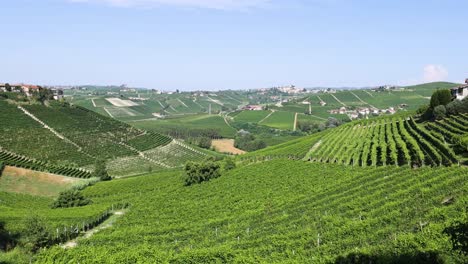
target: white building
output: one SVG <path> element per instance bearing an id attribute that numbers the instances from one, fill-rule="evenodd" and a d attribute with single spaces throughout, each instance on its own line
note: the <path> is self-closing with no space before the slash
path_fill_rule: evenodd
<path id="1" fill-rule="evenodd" d="M 451 93 L 454 99 L 462 100 L 468 96 L 468 79 L 465 80 L 466 85 L 464 85 L 457 87 L 451 89 Z"/>

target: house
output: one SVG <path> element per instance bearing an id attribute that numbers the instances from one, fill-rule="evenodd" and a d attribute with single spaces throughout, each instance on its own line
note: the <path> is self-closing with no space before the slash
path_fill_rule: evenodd
<path id="1" fill-rule="evenodd" d="M 58 100 L 63 99 L 64 95 L 64 93 L 63 89 L 54 88 L 52 89 L 51 90 L 53 94 L 53 98 L 56 100 Z"/>
<path id="2" fill-rule="evenodd" d="M 339 110 L 339 114 L 345 114 L 346 112 L 346 108 L 345 107 L 341 107 Z"/>
<path id="3" fill-rule="evenodd" d="M 451 89 L 451 93 L 454 100 L 455 99 L 462 100 L 468 96 L 468 77 L 465 81 L 465 85 L 464 85 L 457 87 Z"/>
<path id="4" fill-rule="evenodd" d="M 32 93 L 35 92 L 39 91 L 40 87 L 36 85 L 22 84 L 18 84 L 20 85 L 11 85 L 14 86 L 20 86 L 20 88 L 26 95 L 27 97 L 32 96 Z"/>

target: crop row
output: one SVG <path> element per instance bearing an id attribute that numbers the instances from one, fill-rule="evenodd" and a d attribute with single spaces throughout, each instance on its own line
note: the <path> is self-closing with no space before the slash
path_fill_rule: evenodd
<path id="1" fill-rule="evenodd" d="M 77 168 L 58 166 L 49 164 L 43 161 L 39 161 L 23 156 L 1 149 L 0 150 L 0 160 L 6 165 L 23 168 L 34 170 L 47 172 L 60 175 L 79 178 L 91 178 L 91 173 L 85 170 Z"/>

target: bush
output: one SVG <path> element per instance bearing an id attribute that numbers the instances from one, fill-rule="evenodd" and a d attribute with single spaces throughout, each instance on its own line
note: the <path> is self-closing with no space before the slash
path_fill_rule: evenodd
<path id="1" fill-rule="evenodd" d="M 217 178 L 221 176 L 220 171 L 220 165 L 214 162 L 209 161 L 205 162 L 197 163 L 191 162 L 187 163 L 185 167 L 185 174 L 186 172 L 185 181 L 185 186 L 189 186 L 193 184 L 198 184 L 205 181 L 209 181 L 211 179 Z"/>
<path id="2" fill-rule="evenodd" d="M 446 109 L 444 105 L 440 105 L 435 107 L 433 112 L 434 116 L 437 120 L 440 120 L 446 117 L 446 113 L 447 113 Z"/>
<path id="3" fill-rule="evenodd" d="M 78 207 L 87 205 L 91 203 L 90 199 L 84 197 L 82 193 L 77 190 L 67 190 L 69 191 L 61 192 L 59 196 L 54 202 L 51 206 L 51 208 L 61 208 Z"/>
<path id="4" fill-rule="evenodd" d="M 48 246 L 51 243 L 52 237 L 48 227 L 43 219 L 35 215 L 26 219 L 23 233 L 25 238 L 24 243 L 25 248 L 33 252 L 35 252 L 41 248 Z"/>
<path id="5" fill-rule="evenodd" d="M 107 181 L 112 179 L 111 178 L 107 171 L 106 166 L 106 164 L 104 160 L 97 160 L 95 164 L 95 167 L 94 176 L 99 178 L 103 181 Z"/>
<path id="6" fill-rule="evenodd" d="M 442 89 L 444 90 L 437 90 L 432 94 L 430 102 L 430 108 L 434 109 L 438 106 L 440 105 L 444 105 L 444 106 L 448 104 L 452 101 L 452 96 L 450 90 L 446 89 Z"/>
<path id="7" fill-rule="evenodd" d="M 0 162 L 0 175 L 1 175 L 5 166 L 5 165 L 1 160 Z"/>
<path id="8" fill-rule="evenodd" d="M 231 159 L 226 159 L 224 163 L 224 170 L 227 171 L 231 170 L 235 168 L 236 168 L 236 163 Z"/>

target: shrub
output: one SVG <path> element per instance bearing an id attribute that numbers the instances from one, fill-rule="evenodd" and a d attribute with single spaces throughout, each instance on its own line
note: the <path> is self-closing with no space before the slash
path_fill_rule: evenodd
<path id="1" fill-rule="evenodd" d="M 435 109 L 435 107 L 439 106 L 440 105 L 444 105 L 444 106 L 448 104 L 452 101 L 452 96 L 450 90 L 446 89 L 442 89 L 444 90 L 437 90 L 432 94 L 430 102 L 430 108 Z"/>
<path id="2" fill-rule="evenodd" d="M 34 215 L 26 219 L 23 233 L 25 238 L 24 243 L 25 248 L 33 252 L 35 252 L 41 248 L 48 246 L 51 242 L 52 236 L 47 225 L 46 224 L 44 219 L 38 217 L 38 216 Z"/>
<path id="3" fill-rule="evenodd" d="M 97 160 L 95 164 L 95 167 L 94 176 L 99 178 L 103 181 L 107 181 L 112 179 L 111 178 L 107 171 L 105 161 L 103 160 Z"/>
<path id="4" fill-rule="evenodd" d="M 0 162 L 0 175 L 1 175 L 5 166 L 5 165 L 1 160 Z"/>
<path id="5" fill-rule="evenodd" d="M 221 176 L 220 171 L 220 165 L 214 162 L 208 161 L 206 162 L 197 163 L 191 162 L 187 163 L 185 167 L 185 186 L 189 186 L 193 184 L 197 184 L 205 181 L 209 181 L 211 179 L 217 178 Z"/>
<path id="6" fill-rule="evenodd" d="M 53 208 L 61 208 L 76 207 L 83 206 L 87 205 L 91 203 L 90 199 L 84 197 L 82 193 L 77 190 L 69 190 L 67 191 L 61 192 L 59 196 L 54 202 L 51 206 Z"/>
<path id="7" fill-rule="evenodd" d="M 433 112 L 434 116 L 437 120 L 440 120 L 446 117 L 447 110 L 446 109 L 444 105 L 440 105 L 435 107 Z"/>
<path id="8" fill-rule="evenodd" d="M 236 163 L 231 159 L 226 159 L 224 163 L 224 170 L 227 171 L 231 170 L 235 168 L 236 168 Z"/>

